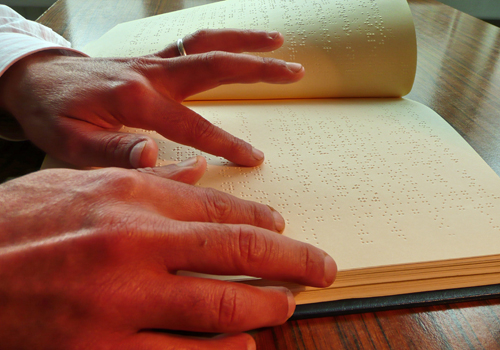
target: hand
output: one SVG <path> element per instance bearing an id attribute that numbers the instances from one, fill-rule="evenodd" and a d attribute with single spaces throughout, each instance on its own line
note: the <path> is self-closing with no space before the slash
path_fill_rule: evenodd
<path id="1" fill-rule="evenodd" d="M 248 275 L 321 287 L 331 285 L 336 272 L 336 265 L 328 255 L 313 246 L 295 241 L 276 233 L 284 228 L 283 218 L 267 206 L 239 199 L 212 189 L 199 188 L 180 182 L 195 183 L 205 171 L 206 162 L 201 156 L 182 164 L 150 169 L 131 170 L 110 168 L 93 171 L 80 171 L 65 169 L 41 171 L 0 185 L 0 341 L 1 347 L 8 349 L 176 349 L 180 348 L 243 349 L 255 347 L 253 339 L 242 331 L 281 324 L 293 313 L 295 305 L 292 295 L 285 288 L 259 288 L 243 284 L 176 275 L 178 270 L 215 274 Z M 233 335 L 205 340 L 186 338 L 153 331 L 160 329 L 229 333 Z"/>
<path id="2" fill-rule="evenodd" d="M 180 58 L 175 43 L 155 55 L 135 58 L 95 58 L 66 56 L 58 51 L 39 52 L 21 60 L 7 70 L 0 80 L 0 109 L 4 109 L 18 120 L 26 136 L 40 148 L 57 158 L 79 166 L 95 166 L 146 167 L 155 165 L 158 150 L 154 141 L 149 137 L 117 132 L 123 125 L 157 131 L 169 139 L 227 159 L 241 165 L 254 166 L 263 162 L 264 154 L 247 143 L 223 131 L 180 103 L 187 97 L 223 84 L 264 82 L 271 83 L 291 83 L 303 78 L 304 68 L 299 64 L 241 54 L 243 52 L 275 50 L 283 44 L 283 36 L 276 32 L 267 32 L 232 30 L 205 30 L 184 38 L 184 44 L 189 55 Z"/>

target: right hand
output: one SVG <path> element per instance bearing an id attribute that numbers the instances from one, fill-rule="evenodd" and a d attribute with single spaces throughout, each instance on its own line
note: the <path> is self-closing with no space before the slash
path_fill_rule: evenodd
<path id="1" fill-rule="evenodd" d="M 335 262 L 321 250 L 278 234 L 284 227 L 283 217 L 267 206 L 242 200 L 211 189 L 195 187 L 185 183 L 195 183 L 205 171 L 206 161 L 198 156 L 196 162 L 183 167 L 177 165 L 148 169 L 132 170 L 109 168 L 94 171 L 58 170 L 44 170 L 0 185 L 0 325 L 0 344 L 7 349 L 176 349 L 180 348 L 233 349 L 255 348 L 254 339 L 242 331 L 281 324 L 294 312 L 295 304 L 290 292 L 284 288 L 262 288 L 230 282 L 176 275 L 178 269 L 211 274 L 247 275 L 326 288 L 333 282 L 336 271 Z M 204 340 L 156 332 L 161 329 L 232 334 Z"/>

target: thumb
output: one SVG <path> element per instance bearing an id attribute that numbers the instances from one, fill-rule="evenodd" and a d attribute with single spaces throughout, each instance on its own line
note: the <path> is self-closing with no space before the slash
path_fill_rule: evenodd
<path id="1" fill-rule="evenodd" d="M 78 165 L 89 166 L 106 167 L 139 168 L 156 166 L 158 151 L 158 147 L 155 141 L 147 136 L 103 130 L 87 130 L 87 132 L 77 133 L 75 142 L 78 144 L 78 159 L 70 159 L 69 161 Z"/>
<path id="2" fill-rule="evenodd" d="M 155 141 L 151 139 L 147 138 L 143 139 L 139 138 L 135 144 L 127 150 L 125 150 L 125 158 L 128 152 L 128 160 L 131 167 L 135 168 L 152 167 L 156 165 L 157 158 L 158 152 L 158 147 Z"/>
<path id="3" fill-rule="evenodd" d="M 204 174 L 207 167 L 207 163 L 204 157 L 200 156 L 197 156 L 178 163 L 159 167 L 151 167 L 138 169 L 136 170 L 142 173 L 149 174 L 176 181 L 183 182 L 189 184 L 195 184 Z"/>

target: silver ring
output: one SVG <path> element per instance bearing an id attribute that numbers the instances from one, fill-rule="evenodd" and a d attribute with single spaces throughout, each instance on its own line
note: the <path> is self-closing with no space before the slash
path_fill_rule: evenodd
<path id="1" fill-rule="evenodd" d="M 180 56 L 186 56 L 187 54 L 183 44 L 183 38 L 182 40 L 181 38 L 177 40 L 177 46 Z"/>

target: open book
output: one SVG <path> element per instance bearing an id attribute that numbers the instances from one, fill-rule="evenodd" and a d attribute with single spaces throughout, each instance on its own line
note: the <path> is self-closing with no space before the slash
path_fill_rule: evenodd
<path id="1" fill-rule="evenodd" d="M 490 284 L 500 282 L 500 179 L 461 137 L 437 114 L 425 106 L 400 97 L 410 92 L 416 69 L 416 38 L 410 11 L 405 0 L 255 0 L 249 1 L 229 0 L 222 2 L 144 19 L 119 25 L 83 50 L 91 56 L 136 56 L 156 52 L 169 43 L 201 28 L 254 28 L 280 31 L 285 37 L 285 46 L 266 55 L 304 64 L 307 76 L 298 83 L 290 85 L 268 85 L 264 84 L 223 86 L 196 96 L 186 105 L 217 125 L 264 151 L 267 158 L 262 166 L 253 168 L 239 167 L 222 159 L 205 154 L 210 168 L 198 185 L 213 187 L 239 197 L 267 204 L 280 211 L 288 222 L 284 235 L 318 246 L 333 256 L 339 267 L 338 278 L 330 288 L 320 289 L 290 285 L 298 304 L 341 299 L 380 296 Z M 186 159 L 202 152 L 169 141 L 150 131 L 127 130 L 131 132 L 148 132 L 160 146 L 159 165 Z M 249 283 L 273 283 L 266 281 L 254 281 Z"/>

